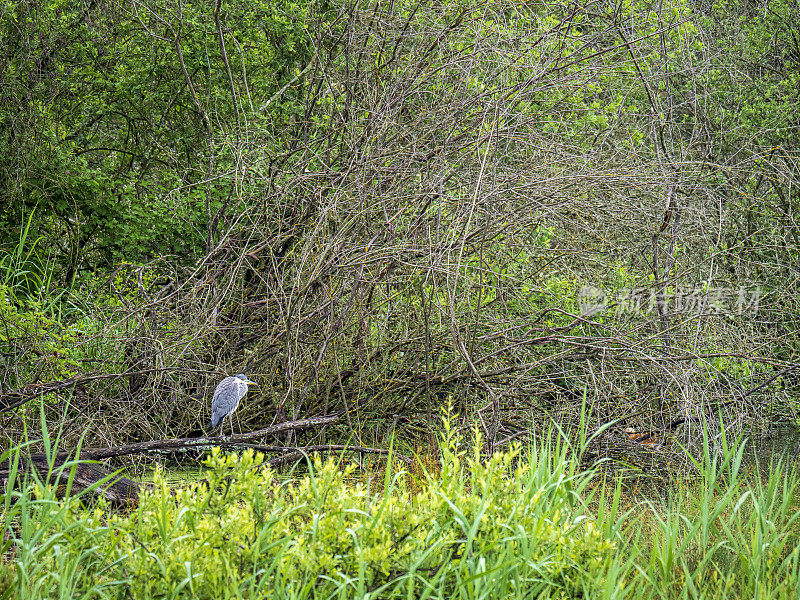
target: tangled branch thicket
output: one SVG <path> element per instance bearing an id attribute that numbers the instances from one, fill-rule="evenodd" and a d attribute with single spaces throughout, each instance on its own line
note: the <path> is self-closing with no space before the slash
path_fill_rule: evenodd
<path id="1" fill-rule="evenodd" d="M 109 280 L 96 334 L 78 342 L 103 348 L 97 371 L 126 374 L 75 389 L 68 412 L 53 405 L 53 419 L 82 424 L 92 446 L 197 434 L 205 431 L 212 388 L 223 375 L 244 371 L 258 382 L 237 413 L 242 431 L 255 430 L 274 422 L 346 411 L 341 429 L 303 433 L 308 444 L 333 438 L 382 442 L 391 431 L 413 438 L 430 429 L 439 410 L 452 397 L 457 414 L 482 428 L 490 451 L 551 424 L 578 420 L 584 400 L 592 406 L 591 427 L 621 418 L 620 425 L 663 427 L 682 417 L 736 428 L 786 407 L 796 389 L 797 253 L 788 249 L 797 230 L 791 210 L 766 191 L 797 187 L 797 154 L 761 147 L 728 127 L 708 77 L 715 59 L 712 28 L 702 29 L 690 8 L 678 3 L 663 7 L 656 20 L 607 4 L 587 1 L 535 7 L 505 2 L 419 3 L 410 8 L 389 3 L 346 2 L 338 17 L 315 30 L 314 55 L 293 86 L 305 98 L 286 136 L 241 107 L 235 124 L 217 123 L 211 152 L 222 157 L 208 173 L 209 185 L 225 190 L 233 218 L 223 219 L 205 257 L 184 271 L 167 258 L 142 266 L 123 265 Z M 576 294 L 585 284 L 612 290 L 640 288 L 657 301 L 648 308 L 582 315 Z M 706 291 L 761 288 L 758 315 L 717 310 Z M 690 286 L 699 286 L 699 310 L 681 314 L 667 298 Z"/>

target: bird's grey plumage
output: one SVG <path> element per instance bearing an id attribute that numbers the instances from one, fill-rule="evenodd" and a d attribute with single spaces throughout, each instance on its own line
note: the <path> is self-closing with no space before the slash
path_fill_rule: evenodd
<path id="1" fill-rule="evenodd" d="M 237 409 L 240 402 L 246 393 L 249 385 L 257 385 L 248 379 L 244 374 L 238 374 L 224 378 L 216 387 L 212 401 L 212 406 L 211 427 L 214 428 L 220 425 L 220 434 L 225 417 L 229 418 L 231 425 L 231 433 L 233 433 L 232 420 L 232 414 Z"/>

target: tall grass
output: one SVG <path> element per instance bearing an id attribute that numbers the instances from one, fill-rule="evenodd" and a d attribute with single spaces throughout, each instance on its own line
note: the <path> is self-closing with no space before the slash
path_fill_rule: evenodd
<path id="1" fill-rule="evenodd" d="M 619 480 L 601 480 L 594 472 L 580 472 L 569 445 L 557 439 L 485 458 L 465 445 L 446 423 L 436 470 L 405 474 L 389 461 L 380 482 L 346 482 L 351 470 L 334 461 L 309 463 L 309 474 L 280 480 L 251 453 L 238 456 L 213 453 L 204 481 L 173 490 L 157 476 L 155 488 L 142 496 L 139 507 L 127 514 L 115 513 L 83 491 L 60 498 L 45 478 L 16 476 L 16 490 L 3 496 L 3 523 L 7 539 L 0 589 L 9 598 L 589 598 L 795 598 L 800 576 L 798 561 L 797 471 L 778 460 L 763 473 L 744 469 L 742 443 L 717 448 L 707 440 L 695 466 L 697 477 L 674 486 L 664 502 L 633 501 Z M 25 448 L 18 447 L 3 456 L 14 466 Z"/>
<path id="2" fill-rule="evenodd" d="M 9 248 L 0 248 L 0 285 L 11 290 L 18 299 L 36 300 L 41 301 L 48 311 L 52 309 L 64 291 L 54 295 L 52 287 L 52 265 L 47 265 L 42 259 L 38 246 L 41 238 L 32 239 L 31 232 L 35 209 L 30 212 L 27 219 L 23 217 L 19 229 L 19 236 L 16 244 Z"/>
<path id="3" fill-rule="evenodd" d="M 636 589 L 636 597 L 673 599 L 780 598 L 797 598 L 800 575 L 798 563 L 798 542 L 800 538 L 800 524 L 798 520 L 798 495 L 800 481 L 795 465 L 787 465 L 783 457 L 761 469 L 757 464 L 745 468 L 743 464 L 745 445 L 741 439 L 729 446 L 723 437 L 715 447 L 706 436 L 702 456 L 694 461 L 696 477 L 682 481 L 667 491 L 667 500 L 663 502 L 647 501 L 626 504 L 618 483 L 610 495 L 608 487 L 601 487 L 594 512 L 599 524 L 612 539 L 618 540 L 620 551 L 630 557 L 624 578 Z"/>

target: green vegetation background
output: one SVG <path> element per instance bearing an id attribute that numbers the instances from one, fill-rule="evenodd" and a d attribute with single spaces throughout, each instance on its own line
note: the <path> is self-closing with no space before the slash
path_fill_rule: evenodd
<path id="1" fill-rule="evenodd" d="M 142 597 L 198 592 L 225 568 L 231 597 L 269 593 L 300 596 L 406 595 L 626 597 L 643 588 L 652 597 L 788 597 L 797 583 L 793 474 L 742 483 L 735 451 L 717 471 L 718 455 L 695 437 L 690 451 L 673 450 L 664 461 L 701 476 L 698 493 L 629 521 L 614 484 L 589 493 L 591 479 L 557 451 L 494 455 L 559 423 L 577 423 L 588 394 L 595 431 L 611 422 L 660 429 L 678 417 L 721 423 L 728 432 L 797 420 L 800 124 L 800 18 L 795 0 L 708 2 L 528 2 L 192 1 L 9 0 L 0 4 L 0 387 L 3 445 L 11 457 L 40 419 L 33 399 L 42 398 L 45 424 L 62 430 L 65 449 L 207 434 L 208 398 L 222 375 L 245 371 L 261 383 L 237 412 L 245 432 L 281 420 L 344 411 L 346 421 L 318 435 L 324 440 L 386 446 L 392 438 L 411 447 L 439 430 L 438 412 L 450 397 L 461 429 L 479 426 L 488 463 L 459 456 L 447 438 L 439 471 L 413 484 L 388 470 L 382 494 L 341 483 L 331 463 L 316 467 L 316 475 L 257 497 L 273 476 L 226 457 L 213 458 L 211 484 L 180 491 L 177 505 L 161 487 L 128 516 L 57 499 L 42 484 L 5 498 L 8 571 L 22 597 L 114 594 L 153 573 Z M 698 314 L 665 313 L 656 307 L 581 316 L 576 295 L 585 283 L 609 290 L 641 289 L 668 300 L 687 290 L 707 303 Z M 751 312 L 722 311 L 710 294 L 757 289 L 762 294 Z M 281 439 L 287 446 L 321 440 L 313 432 Z M 427 521 L 405 537 L 399 532 L 426 510 Z M 214 505 L 221 484 L 235 501 Z M 270 583 L 286 568 L 296 580 Z"/>

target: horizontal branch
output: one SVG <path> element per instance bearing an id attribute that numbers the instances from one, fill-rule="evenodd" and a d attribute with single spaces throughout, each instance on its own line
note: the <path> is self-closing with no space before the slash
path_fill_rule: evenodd
<path id="1" fill-rule="evenodd" d="M 337 423 L 341 416 L 340 414 L 331 415 L 281 423 L 257 431 L 227 436 L 186 438 L 155 440 L 110 448 L 81 450 L 80 460 L 100 460 L 115 457 L 152 452 L 181 451 L 212 446 L 223 446 L 255 440 L 267 435 L 273 435 L 288 431 L 295 431 Z"/>

